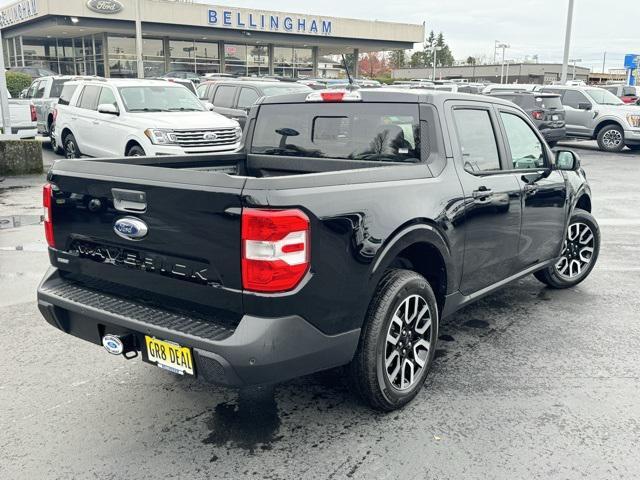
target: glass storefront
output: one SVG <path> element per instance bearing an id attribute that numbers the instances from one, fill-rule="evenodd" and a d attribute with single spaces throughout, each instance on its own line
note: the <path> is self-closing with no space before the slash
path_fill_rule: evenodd
<path id="1" fill-rule="evenodd" d="M 291 77 L 298 76 L 311 76 L 313 71 L 313 49 L 263 45 L 227 44 L 215 41 L 183 40 L 143 37 L 142 42 L 142 52 L 145 78 L 161 76 L 168 71 L 188 71 L 202 75 L 221 71 L 221 52 L 224 58 L 224 72 L 252 76 L 266 75 L 270 73 L 270 55 L 273 51 L 273 74 Z M 25 65 L 45 68 L 64 75 L 93 75 L 104 76 L 106 72 L 105 61 L 108 67 L 109 76 L 116 78 L 137 78 L 136 44 L 134 36 L 105 35 L 101 33 L 71 38 L 19 37 L 3 39 L 5 62 L 8 67 Z"/>
<path id="2" fill-rule="evenodd" d="M 268 46 L 256 45 L 230 44 L 225 44 L 224 48 L 225 54 L 225 72 L 240 75 L 265 75 L 269 73 L 269 50 Z"/>

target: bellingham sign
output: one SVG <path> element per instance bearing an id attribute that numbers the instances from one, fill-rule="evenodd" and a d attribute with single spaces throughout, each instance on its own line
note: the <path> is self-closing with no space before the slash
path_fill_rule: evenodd
<path id="1" fill-rule="evenodd" d="M 277 31 L 289 33 L 295 33 L 317 35 L 324 35 L 328 36 L 332 34 L 332 21 L 319 18 L 312 18 L 297 16 L 252 12 L 208 9 L 208 21 L 209 25 L 219 27 L 251 30 L 268 31 Z"/>
<path id="2" fill-rule="evenodd" d="M 4 27 L 12 25 L 34 17 L 38 15 L 38 5 L 37 0 L 24 0 L 12 5 L 5 9 L 0 11 L 0 27 Z"/>

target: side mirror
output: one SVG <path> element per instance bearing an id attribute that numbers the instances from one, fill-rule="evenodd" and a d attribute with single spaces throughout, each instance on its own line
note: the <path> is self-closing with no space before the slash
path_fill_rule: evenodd
<path id="1" fill-rule="evenodd" d="M 574 152 L 570 150 L 556 150 L 556 159 L 555 166 L 557 170 L 570 171 L 577 171 L 580 167 L 580 159 L 578 155 Z"/>
<path id="2" fill-rule="evenodd" d="M 101 113 L 115 115 L 119 115 L 119 111 L 117 107 L 115 105 L 111 104 L 102 104 L 98 105 L 98 112 Z"/>
<path id="3" fill-rule="evenodd" d="M 206 102 L 205 105 L 206 110 L 211 111 L 215 110 L 214 109 L 214 105 L 212 103 L 208 102 Z"/>
<path id="4" fill-rule="evenodd" d="M 584 103 L 579 103 L 578 105 L 578 109 L 583 110 L 587 110 L 587 111 L 592 109 L 592 105 L 590 103 L 586 103 L 586 102 Z"/>

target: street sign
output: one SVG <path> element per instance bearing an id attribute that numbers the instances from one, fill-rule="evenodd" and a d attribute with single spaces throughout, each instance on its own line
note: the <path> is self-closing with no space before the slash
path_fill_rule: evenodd
<path id="1" fill-rule="evenodd" d="M 640 61 L 640 55 L 634 54 L 627 54 L 624 58 L 624 68 L 627 69 L 634 69 L 638 68 L 638 65 Z"/>

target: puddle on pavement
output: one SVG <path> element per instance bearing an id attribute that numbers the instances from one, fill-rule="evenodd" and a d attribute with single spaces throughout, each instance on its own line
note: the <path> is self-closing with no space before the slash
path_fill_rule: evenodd
<path id="1" fill-rule="evenodd" d="M 211 432 L 201 443 L 222 447 L 230 444 L 248 451 L 253 454 L 256 449 L 270 450 L 273 443 L 278 441 L 283 437 L 277 435 L 281 423 L 275 398 L 275 391 L 273 387 L 261 387 L 241 389 L 236 403 L 230 402 L 224 402 L 217 405 L 212 415 L 206 423 Z M 219 457 L 214 453 L 211 458 L 211 462 L 215 462 Z"/>
<path id="2" fill-rule="evenodd" d="M 486 321 L 478 319 L 472 319 L 465 322 L 464 325 L 465 326 L 472 328 L 484 329 L 489 327 L 489 323 Z"/>
<path id="3" fill-rule="evenodd" d="M 17 228 L 29 225 L 35 225 L 40 224 L 43 220 L 43 215 L 20 215 L 4 216 L 0 216 L 0 229 L 4 229 Z"/>

